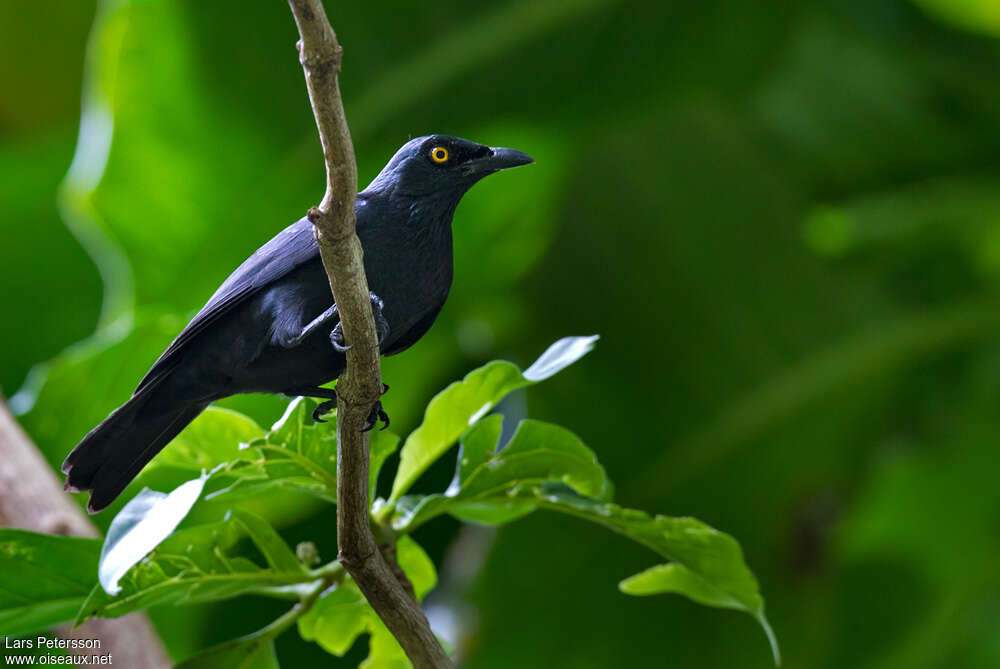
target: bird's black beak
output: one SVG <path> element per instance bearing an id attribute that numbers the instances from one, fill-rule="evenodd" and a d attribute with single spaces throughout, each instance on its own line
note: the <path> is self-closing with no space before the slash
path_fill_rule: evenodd
<path id="1" fill-rule="evenodd" d="M 490 153 L 482 157 L 472 159 L 463 165 L 463 170 L 466 175 L 482 175 L 535 162 L 532 157 L 520 151 L 508 148 L 498 147 L 490 147 Z"/>

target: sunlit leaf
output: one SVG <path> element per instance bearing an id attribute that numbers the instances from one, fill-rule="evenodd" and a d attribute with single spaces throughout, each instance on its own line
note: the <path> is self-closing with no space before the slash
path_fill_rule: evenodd
<path id="1" fill-rule="evenodd" d="M 398 562 L 412 584 L 418 601 L 437 585 L 437 574 L 433 563 L 421 546 L 408 536 L 402 536 L 396 544 Z"/>
<path id="2" fill-rule="evenodd" d="M 328 415 L 321 424 L 313 420 L 312 413 L 317 404 L 312 398 L 297 397 L 290 402 L 285 413 L 266 435 L 267 444 L 281 447 L 306 457 L 319 465 L 335 477 L 336 473 L 336 421 L 335 414 Z"/>
<path id="3" fill-rule="evenodd" d="M 361 593 L 351 578 L 347 576 L 344 581 L 323 592 L 308 612 L 298 620 L 299 633 L 306 641 L 314 641 L 328 652 L 339 657 L 347 653 L 362 633 L 370 634 L 369 657 L 362 666 L 373 667 L 410 667 L 405 654 Z M 436 585 L 437 577 L 433 563 L 420 546 L 409 537 L 402 537 L 396 545 L 397 559 L 413 586 L 419 600 Z M 407 664 L 397 664 L 401 661 Z"/>
<path id="4" fill-rule="evenodd" d="M 721 590 L 714 589 L 703 579 L 678 563 L 668 563 L 654 566 L 619 582 L 619 588 L 623 593 L 638 596 L 643 596 L 667 593 L 675 593 L 682 594 L 697 602 L 710 606 L 725 608 L 743 609 L 744 607 L 740 602 Z"/>
<path id="5" fill-rule="evenodd" d="M 575 435 L 563 427 L 535 420 L 522 420 L 508 445 L 474 470 L 462 483 L 458 497 L 470 498 L 486 496 L 497 490 L 513 487 L 520 483 L 538 481 L 559 481 L 571 487 L 583 496 L 606 500 L 611 491 L 610 484 L 594 453 Z"/>
<path id="6" fill-rule="evenodd" d="M 599 336 L 586 337 L 569 337 L 561 339 L 550 346 L 523 374 L 525 379 L 532 382 L 538 382 L 549 378 L 585 355 L 593 349 Z"/>
<path id="7" fill-rule="evenodd" d="M 282 570 L 262 567 L 242 556 L 230 554 L 239 535 L 237 523 L 231 521 L 196 526 L 176 532 L 165 540 L 148 556 L 132 568 L 120 581 L 121 591 L 116 596 L 109 595 L 99 586 L 94 588 L 77 614 L 76 623 L 80 624 L 93 617 L 119 617 L 135 611 L 166 604 L 189 604 L 227 599 L 253 593 L 288 599 L 298 599 L 317 583 L 319 576 L 303 569 L 298 563 L 294 569 Z"/>
<path id="8" fill-rule="evenodd" d="M 446 493 L 426 496 L 405 496 L 398 501 L 392 527 L 400 531 L 409 531 L 442 513 L 451 512 L 464 519 L 493 524 L 508 522 L 529 513 L 534 507 L 531 502 L 525 502 L 517 496 L 521 488 L 545 482 L 565 484 L 581 495 L 606 501 L 611 495 L 611 484 L 593 452 L 568 430 L 552 424 L 531 420 L 522 420 L 507 446 L 499 453 L 495 452 L 501 422 L 499 417 L 477 423 L 463 435 L 457 474 Z"/>
<path id="9" fill-rule="evenodd" d="M 314 641 L 329 653 L 342 657 L 353 645 L 358 637 L 368 629 L 373 612 L 353 581 L 349 580 L 324 592 L 317 600 L 306 614 L 299 619 L 298 624 L 299 633 L 306 641 Z"/>
<path id="10" fill-rule="evenodd" d="M 592 349 L 597 339 L 593 336 L 564 338 L 555 343 L 523 373 L 516 365 L 503 361 L 495 361 L 471 372 L 461 381 L 453 383 L 431 400 L 426 410 L 424 421 L 406 440 L 402 449 L 400 465 L 393 486 L 391 501 L 398 500 L 421 474 L 451 446 L 467 428 L 485 416 L 507 394 L 517 389 L 534 384 L 551 376 L 580 358 Z"/>
<path id="11" fill-rule="evenodd" d="M 266 434 L 245 444 L 231 455 L 233 459 L 214 473 L 213 479 L 217 483 L 205 497 L 211 500 L 235 501 L 264 494 L 297 491 L 319 498 L 331 503 L 336 503 L 336 429 L 335 416 L 328 416 L 326 423 L 316 423 L 310 415 L 317 403 L 311 399 L 299 397 L 290 402 L 284 414 Z M 391 448 L 391 444 L 385 443 L 385 448 Z"/>
<path id="12" fill-rule="evenodd" d="M 100 556 L 99 579 L 105 591 L 112 595 L 120 593 L 119 582 L 125 573 L 170 535 L 192 508 L 202 493 L 207 477 L 203 476 L 182 485 L 169 494 L 146 490 L 129 502 L 113 520 Z"/>
<path id="13" fill-rule="evenodd" d="M 376 617 L 371 621 L 371 634 L 369 642 L 369 656 L 359 665 L 359 669 L 411 669 L 412 666 L 402 648 L 381 620 Z"/>
<path id="14" fill-rule="evenodd" d="M 495 453 L 502 431 L 503 415 L 495 414 L 484 418 L 462 435 L 459 448 L 455 475 L 445 495 L 457 494 L 461 489 L 462 485 L 474 471 L 487 462 Z"/>

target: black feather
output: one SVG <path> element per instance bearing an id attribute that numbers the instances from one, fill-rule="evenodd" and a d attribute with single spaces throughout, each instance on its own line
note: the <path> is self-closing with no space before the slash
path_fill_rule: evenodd
<path id="1" fill-rule="evenodd" d="M 212 401 L 237 393 L 252 392 L 329 395 L 329 390 L 316 388 L 335 379 L 343 371 L 346 358 L 331 345 L 331 333 L 338 324 L 335 317 L 314 328 L 305 328 L 332 307 L 332 297 L 311 224 L 304 218 L 287 227 L 248 258 L 226 280 L 147 372 L 132 398 L 87 435 L 62 465 L 69 491 L 92 490 L 89 509 L 96 512 L 110 504 L 149 461 Z M 388 330 L 382 341 L 382 354 L 395 354 L 413 345 L 431 326 L 449 293 L 453 270 L 451 220 L 461 196 L 481 178 L 498 170 L 532 162 L 527 155 L 508 149 L 495 149 L 452 137 L 437 135 L 411 140 L 398 151 L 356 202 L 357 232 L 362 245 L 369 286 L 378 299 Z M 446 146 L 450 158 L 442 164 L 431 160 L 431 149 Z"/>

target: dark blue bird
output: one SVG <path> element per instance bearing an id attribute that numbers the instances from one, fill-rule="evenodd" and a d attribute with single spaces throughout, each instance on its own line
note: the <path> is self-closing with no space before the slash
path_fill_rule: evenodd
<path id="1" fill-rule="evenodd" d="M 234 271 L 149 370 L 130 399 L 84 437 L 63 463 L 67 491 L 92 491 L 87 510 L 93 513 L 109 505 L 160 450 L 213 401 L 238 393 L 257 392 L 335 398 L 333 389 L 319 387 L 337 378 L 345 368 L 344 346 L 336 310 L 310 222 L 303 218 L 280 232 Z M 356 219 L 383 355 L 392 355 L 407 349 L 428 331 L 444 304 L 452 284 L 453 266 L 451 220 L 462 195 L 481 178 L 497 171 L 533 162 L 529 156 L 513 149 L 493 148 L 453 137 L 438 135 L 416 138 L 405 144 L 356 200 Z"/>

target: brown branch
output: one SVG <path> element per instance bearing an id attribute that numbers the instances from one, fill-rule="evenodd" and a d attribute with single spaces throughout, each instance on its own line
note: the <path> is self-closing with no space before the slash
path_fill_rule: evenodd
<path id="1" fill-rule="evenodd" d="M 86 515 L 62 490 L 62 483 L 8 410 L 4 401 L 0 397 L 0 526 L 16 527 L 44 533 L 85 537 L 100 537 L 99 532 Z M 68 638 L 101 640 L 101 653 L 111 653 L 115 665 L 126 667 L 148 667 L 152 669 L 165 668 L 172 666 L 159 639 L 145 615 L 138 613 L 117 619 L 94 619 L 74 631 L 63 625 L 58 630 L 59 635 Z"/>
<path id="2" fill-rule="evenodd" d="M 368 503 L 368 435 L 361 431 L 382 391 L 377 339 L 360 243 L 355 232 L 356 166 L 352 143 L 342 104 L 338 81 L 342 51 L 320 0 L 288 0 L 301 38 L 297 45 L 326 163 L 326 192 L 320 205 L 309 212 L 342 323 L 344 338 L 349 346 L 346 370 L 337 384 L 338 403 L 337 516 L 339 558 L 371 605 L 418 669 L 454 666 L 438 642 L 417 602 L 408 594 L 378 548 L 372 534 Z"/>

